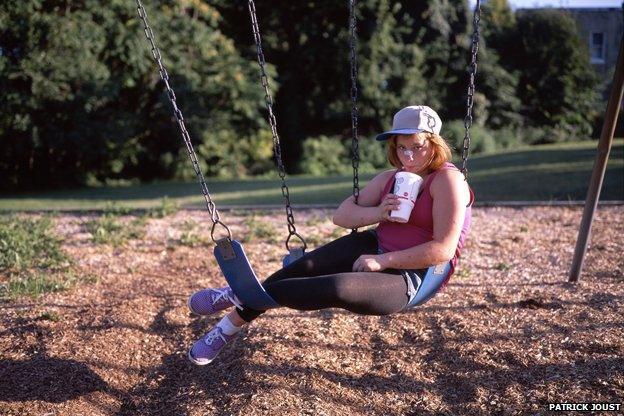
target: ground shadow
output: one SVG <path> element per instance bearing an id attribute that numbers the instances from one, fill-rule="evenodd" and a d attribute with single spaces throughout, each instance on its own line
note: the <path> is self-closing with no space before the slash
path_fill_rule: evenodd
<path id="1" fill-rule="evenodd" d="M 106 392 L 121 402 L 117 415 L 186 415 L 201 402 L 202 412 L 219 416 L 241 413 L 249 409 L 249 401 L 259 393 L 265 394 L 278 388 L 286 389 L 314 408 L 314 399 L 319 398 L 352 410 L 356 414 L 374 414 L 384 409 L 370 408 L 368 403 L 352 403 L 349 398 L 334 394 L 329 396 L 315 379 L 323 378 L 335 385 L 348 386 L 365 396 L 371 392 L 417 398 L 428 392 L 434 392 L 454 414 L 461 414 L 483 392 L 494 395 L 519 383 L 526 387 L 525 391 L 535 390 L 541 382 L 562 384 L 574 382 L 580 375 L 590 380 L 597 366 L 605 377 L 612 378 L 624 369 L 624 359 L 599 356 L 618 353 L 618 345 L 586 346 L 572 342 L 563 349 L 584 353 L 586 357 L 573 362 L 540 363 L 523 361 L 516 355 L 503 351 L 493 351 L 497 365 L 480 362 L 475 355 L 458 350 L 456 342 L 458 337 L 466 342 L 486 344 L 498 336 L 484 338 L 463 329 L 460 322 L 451 316 L 440 315 L 439 311 L 480 309 L 481 304 L 451 307 L 431 306 L 389 317 L 378 317 L 380 324 L 390 325 L 391 321 L 419 312 L 431 339 L 424 340 L 420 333 L 424 328 L 405 329 L 400 344 L 390 343 L 377 334 L 370 318 L 356 320 L 356 329 L 368 339 L 356 347 L 330 343 L 324 344 L 302 338 L 278 341 L 292 344 L 292 348 L 329 348 L 342 352 L 349 350 L 373 357 L 375 362 L 362 374 L 354 375 L 301 361 L 295 356 L 288 360 L 276 359 L 266 365 L 251 358 L 256 352 L 271 347 L 272 339 L 254 336 L 254 327 L 247 330 L 226 349 L 215 362 L 206 367 L 195 367 L 186 360 L 185 352 L 189 345 L 182 324 L 167 318 L 175 307 L 173 297 L 163 297 L 164 302 L 147 329 L 113 321 L 109 322 L 97 321 L 86 327 L 93 332 L 113 327 L 125 327 L 161 335 L 169 353 L 164 354 L 157 365 L 141 371 L 141 381 L 128 391 L 119 392 L 109 386 L 88 367 L 94 364 L 45 357 L 45 353 L 31 351 L 28 361 L 0 360 L 0 401 L 41 401 L 51 403 L 63 403 L 94 392 Z M 572 304 L 580 304 L 600 310 L 617 307 L 621 298 L 615 294 L 599 293 L 582 302 L 559 301 L 548 298 L 531 297 L 511 302 L 498 302 L 494 296 L 487 298 L 483 307 L 503 310 L 511 308 L 557 310 Z M 425 352 L 419 362 L 414 364 L 435 368 L 433 379 L 416 379 L 392 364 L 392 357 L 400 349 Z M 349 313 L 341 310 L 303 312 L 284 310 L 266 315 L 266 319 L 283 319 L 287 317 L 318 320 L 320 329 L 329 325 L 334 318 Z M 189 327 L 196 339 L 219 319 L 214 318 L 193 320 Z M 32 323 L 22 322 L 20 332 L 33 332 L 43 340 L 46 332 Z M 429 414 L 423 405 L 415 399 L 409 414 Z M 530 343 L 540 332 L 531 331 L 515 337 Z M 597 386 L 608 395 L 616 397 L 615 387 Z M 548 330 L 563 333 L 574 329 L 566 327 L 552 327 Z M 271 413 L 271 407 L 255 409 L 260 413 Z M 275 379 L 287 381 L 276 386 Z M 605 326 L 623 324 L 604 322 Z"/>
<path id="2" fill-rule="evenodd" d="M 605 369 L 604 376 L 613 377 L 623 368 L 624 360 L 615 358 L 590 359 L 573 363 L 525 364 L 509 353 L 501 353 L 499 366 L 482 364 L 448 346 L 441 327 L 442 323 L 433 317 L 430 321 L 435 338 L 429 343 L 420 343 L 413 348 L 424 348 L 428 351 L 422 365 L 431 365 L 441 369 L 434 380 L 418 380 L 400 371 L 394 371 L 389 375 L 380 375 L 373 366 L 363 375 L 351 375 L 317 366 L 299 363 L 295 360 L 282 361 L 277 365 L 253 363 L 249 358 L 258 345 L 243 336 L 208 367 L 193 367 L 181 355 L 169 355 L 149 376 L 149 380 L 159 380 L 157 384 L 146 382 L 136 387 L 132 393 L 134 400 L 125 402 L 118 415 L 149 414 L 167 414 L 186 415 L 196 403 L 198 391 L 204 398 L 204 411 L 217 416 L 239 414 L 248 409 L 249 401 L 259 392 L 266 393 L 277 388 L 287 389 L 305 402 L 313 402 L 317 398 L 350 408 L 356 414 L 375 414 L 377 409 L 370 408 L 364 403 L 358 405 L 339 395 L 330 396 L 310 382 L 274 385 L 275 376 L 289 380 L 308 380 L 324 378 L 334 385 L 341 385 L 358 390 L 365 395 L 373 392 L 383 394 L 388 393 L 417 398 L 427 391 L 437 393 L 451 410 L 451 414 L 463 414 L 466 410 L 466 406 L 475 401 L 478 390 L 494 394 L 516 383 L 520 383 L 534 389 L 548 376 L 556 377 L 545 382 L 572 383 L 580 374 L 592 375 L 597 366 Z M 414 399 L 413 406 L 407 414 L 420 415 L 429 413 Z M 258 404 L 257 413 L 271 412 L 270 405 Z M 376 346 L 371 351 L 384 346 L 384 341 L 372 334 Z M 605 394 L 616 395 L 614 389 L 606 389 Z M 383 360 L 382 356 L 375 358 Z"/>
<path id="3" fill-rule="evenodd" d="M 86 364 L 73 360 L 68 360 L 39 356 L 26 361 L 0 360 L 0 401 L 42 401 L 52 403 L 61 403 L 96 391 L 111 392 L 109 386 L 94 372 Z"/>

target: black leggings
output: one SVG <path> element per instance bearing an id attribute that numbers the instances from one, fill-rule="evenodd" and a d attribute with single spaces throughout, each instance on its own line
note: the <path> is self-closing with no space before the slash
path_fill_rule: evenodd
<path id="1" fill-rule="evenodd" d="M 378 245 L 376 235 L 369 231 L 348 234 L 311 252 L 268 277 L 262 284 L 265 289 L 279 305 L 299 310 L 315 310 L 334 307 L 348 310 L 358 314 L 373 315 L 386 315 L 402 310 L 408 302 L 406 279 L 396 269 L 387 269 L 382 272 L 352 272 L 352 266 L 361 254 L 378 254 Z M 263 313 L 244 306 L 236 309 L 244 321 L 250 322 Z"/>

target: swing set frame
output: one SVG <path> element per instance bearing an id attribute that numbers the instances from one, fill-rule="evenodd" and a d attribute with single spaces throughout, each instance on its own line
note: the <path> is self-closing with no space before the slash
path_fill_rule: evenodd
<path id="1" fill-rule="evenodd" d="M 232 238 L 231 230 L 221 219 L 220 214 L 213 201 L 201 169 L 180 109 L 177 104 L 175 92 L 171 86 L 169 74 L 162 61 L 162 55 L 156 44 L 154 34 L 148 22 L 147 12 L 140 0 L 135 0 L 139 17 L 143 24 L 145 34 L 151 46 L 151 52 L 168 95 L 194 170 L 201 188 L 212 223 L 211 238 L 215 244 L 214 255 L 227 281 L 234 292 L 245 305 L 257 310 L 271 309 L 279 306 L 263 288 L 253 270 L 240 243 Z M 264 89 L 266 106 L 273 139 L 273 146 L 278 172 L 282 182 L 281 188 L 285 203 L 287 223 L 289 234 L 285 242 L 288 253 L 282 263 L 286 266 L 304 255 L 307 245 L 303 237 L 297 232 L 290 202 L 290 193 L 285 179 L 286 174 L 281 155 L 281 147 L 266 68 L 258 20 L 254 0 L 248 0 L 248 5 L 259 67 L 261 72 L 261 83 Z M 349 0 L 350 64 L 352 109 L 351 113 L 352 129 L 353 193 L 356 203 L 359 195 L 359 179 L 358 174 L 359 154 L 357 126 L 358 122 L 357 95 L 357 22 L 355 10 L 357 0 Z M 462 172 L 467 179 L 467 163 L 470 145 L 470 129 L 473 120 L 472 116 L 479 41 L 480 0 L 476 0 L 473 17 L 473 32 L 471 48 L 471 61 L 468 68 L 469 78 L 464 124 L 465 130 L 462 152 Z M 409 303 L 408 307 L 417 306 L 427 301 L 437 293 L 446 280 L 450 268 L 448 264 L 431 266 L 425 275 L 414 299 Z M 289 243 L 294 236 L 302 243 L 301 247 L 291 248 Z M 225 229 L 227 236 L 216 238 L 216 230 L 219 226 Z"/>

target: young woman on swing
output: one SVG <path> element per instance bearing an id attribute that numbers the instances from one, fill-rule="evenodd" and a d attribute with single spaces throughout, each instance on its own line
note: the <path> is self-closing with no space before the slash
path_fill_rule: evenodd
<path id="1" fill-rule="evenodd" d="M 281 306 L 299 310 L 316 310 L 335 307 L 366 315 L 387 315 L 403 310 L 412 301 L 427 268 L 447 262 L 451 267 L 446 280 L 451 276 L 470 228 L 473 194 L 461 172 L 451 162 L 451 152 L 445 140 L 440 136 L 441 120 L 435 111 L 426 106 L 411 106 L 402 109 L 394 116 L 392 130 L 378 135 L 377 140 L 387 142 L 388 161 L 397 169 L 384 171 L 374 177 L 359 194 L 357 205 L 353 196 L 343 201 L 334 214 L 334 224 L 349 229 L 378 224 L 374 230 L 352 233 L 331 242 L 311 252 L 268 277 L 262 284 L 267 293 Z M 234 338 L 243 326 L 251 322 L 265 312 L 251 309 L 240 303 L 229 287 L 217 289 L 205 289 L 195 293 L 188 300 L 189 309 L 197 315 L 210 315 L 232 306 L 237 306 L 209 332 L 194 344 L 188 354 L 190 360 L 197 365 L 209 364 L 227 343 Z M 414 173 L 422 177 L 423 181 L 408 223 L 395 222 L 389 215 L 399 207 L 399 198 L 391 192 L 395 175 L 399 170 Z"/>

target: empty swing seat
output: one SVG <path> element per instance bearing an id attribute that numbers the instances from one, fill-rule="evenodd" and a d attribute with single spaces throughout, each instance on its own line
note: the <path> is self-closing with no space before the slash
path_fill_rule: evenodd
<path id="1" fill-rule="evenodd" d="M 286 267 L 303 256 L 305 254 L 305 250 L 302 248 L 298 248 L 296 249 L 290 250 L 289 254 L 288 254 L 283 258 L 282 263 L 283 267 Z"/>
<path id="2" fill-rule="evenodd" d="M 246 256 L 242 246 L 238 241 L 224 239 L 218 241 L 214 249 L 214 254 L 225 278 L 232 289 L 234 293 L 243 304 L 255 310 L 266 310 L 279 307 L 279 304 L 267 293 L 258 280 Z"/>

